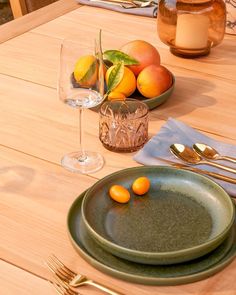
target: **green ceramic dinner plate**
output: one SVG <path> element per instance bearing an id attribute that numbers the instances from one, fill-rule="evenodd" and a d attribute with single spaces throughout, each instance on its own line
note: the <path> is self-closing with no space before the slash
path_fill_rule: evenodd
<path id="1" fill-rule="evenodd" d="M 86 228 L 92 238 L 105 250 L 121 258 L 140 263 L 153 264 L 168 264 L 179 263 L 200 257 L 215 249 L 227 236 L 234 221 L 234 207 L 232 201 L 226 192 L 218 185 L 208 178 L 192 172 L 165 166 L 142 166 L 122 170 L 109 175 L 98 181 L 87 191 L 82 204 L 81 214 Z M 131 192 L 131 200 L 126 204 L 121 204 L 116 202 L 109 197 L 109 188 L 116 184 L 121 184 Z M 133 193 L 131 187 L 134 180 L 141 176 L 147 176 L 151 183 L 149 192 L 143 196 L 138 196 Z"/>
<path id="2" fill-rule="evenodd" d="M 220 246 L 210 253 L 202 257 L 189 262 L 174 265 L 151 265 L 134 263 L 117 257 L 104 250 L 92 239 L 86 230 L 81 215 L 81 206 L 85 193 L 84 191 L 73 203 L 69 211 L 67 221 L 69 237 L 76 251 L 89 263 L 99 270 L 114 277 L 131 282 L 150 285 L 176 285 L 189 283 L 204 279 L 213 275 L 221 270 L 229 264 L 236 257 L 236 237 L 235 233 L 236 227 L 236 220 L 234 223 L 228 237 L 225 240 Z"/>

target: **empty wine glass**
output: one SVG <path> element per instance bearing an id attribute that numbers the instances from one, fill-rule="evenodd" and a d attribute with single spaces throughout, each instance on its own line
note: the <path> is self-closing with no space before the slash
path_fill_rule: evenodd
<path id="1" fill-rule="evenodd" d="M 82 46 L 76 41 L 67 39 L 62 42 L 60 56 L 60 64 L 58 84 L 58 94 L 60 99 L 69 106 L 78 109 L 79 123 L 79 147 L 78 151 L 69 153 L 64 156 L 61 161 L 62 166 L 71 171 L 87 174 L 88 173 L 92 173 L 102 168 L 104 161 L 102 156 L 96 152 L 89 151 L 85 151 L 83 147 L 83 141 L 82 114 L 84 108 L 91 108 L 97 106 L 103 100 L 104 88 L 104 84 L 103 65 L 97 57 L 96 48 L 91 48 Z"/>

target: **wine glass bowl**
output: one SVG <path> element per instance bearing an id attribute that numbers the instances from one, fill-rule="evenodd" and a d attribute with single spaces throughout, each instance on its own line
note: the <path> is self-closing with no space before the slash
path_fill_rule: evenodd
<path id="1" fill-rule="evenodd" d="M 96 48 L 86 47 L 75 41 L 66 39 L 61 43 L 60 60 L 60 64 L 58 82 L 58 96 L 61 101 L 71 107 L 79 109 L 79 147 L 78 151 L 67 154 L 63 157 L 61 162 L 63 167 L 73 172 L 77 172 L 86 174 L 95 172 L 103 167 L 104 161 L 102 156 L 96 152 L 85 151 L 83 147 L 83 132 L 82 121 L 83 109 L 95 107 L 102 102 L 104 94 L 104 82 L 103 65 L 97 56 Z"/>
<path id="2" fill-rule="evenodd" d="M 62 101 L 70 106 L 74 107 L 78 107 L 89 108 L 94 107 L 102 101 L 104 93 L 104 82 L 103 71 L 100 71 L 100 67 L 103 66 L 99 64 L 99 60 L 95 56 L 95 48 L 85 47 L 74 41 L 70 40 L 64 40 L 61 45 L 60 60 L 60 65 L 58 83 L 58 91 L 59 97 Z M 87 76 L 87 81 L 77 81 L 75 75 L 77 72 L 77 76 L 82 75 Z M 93 64 L 89 64 L 92 58 L 96 66 L 93 73 L 89 75 L 88 73 L 93 66 Z M 80 79 L 83 80 L 83 77 Z"/>

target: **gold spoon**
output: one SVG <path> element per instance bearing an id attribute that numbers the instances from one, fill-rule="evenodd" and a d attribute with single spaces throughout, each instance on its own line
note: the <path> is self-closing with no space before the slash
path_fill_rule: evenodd
<path id="1" fill-rule="evenodd" d="M 200 156 L 192 149 L 189 147 L 182 144 L 175 143 L 170 146 L 170 150 L 175 156 L 183 161 L 193 165 L 203 164 L 208 165 L 222 169 L 236 174 L 236 169 L 230 168 L 230 167 L 204 160 L 202 160 Z"/>
<path id="2" fill-rule="evenodd" d="M 203 143 L 196 143 L 193 145 L 193 149 L 201 156 L 206 159 L 211 160 L 226 160 L 231 162 L 236 163 L 236 158 L 231 157 L 227 156 L 222 156 L 213 148 Z"/>

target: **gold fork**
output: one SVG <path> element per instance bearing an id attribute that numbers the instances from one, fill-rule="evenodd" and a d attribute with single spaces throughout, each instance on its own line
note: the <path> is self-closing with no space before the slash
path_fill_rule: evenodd
<path id="1" fill-rule="evenodd" d="M 102 4 L 106 3 L 106 4 L 119 6 L 125 9 L 136 8 L 137 6 L 137 5 L 129 1 L 115 0 L 90 0 L 91 2 L 95 2 L 104 3 Z"/>
<path id="2" fill-rule="evenodd" d="M 73 291 L 69 285 L 61 280 L 59 278 L 55 277 L 56 283 L 54 282 L 52 282 L 52 284 L 56 290 L 58 294 L 65 295 L 83 295 L 75 291 Z"/>
<path id="3" fill-rule="evenodd" d="M 71 287 L 75 288 L 84 285 L 91 285 L 111 295 L 122 295 L 122 294 L 107 287 L 101 284 L 87 278 L 86 276 L 79 274 L 76 273 L 64 265 L 55 255 L 51 255 L 46 263 L 46 264 L 50 270 L 54 273 L 54 275 L 66 283 Z M 75 294 L 70 294 L 73 295 Z"/>
<path id="4" fill-rule="evenodd" d="M 62 286 L 55 283 L 52 283 L 54 287 L 58 294 L 65 295 L 75 295 L 79 294 L 73 291 L 71 293 L 71 290 L 67 288 L 65 288 Z"/>

